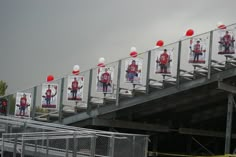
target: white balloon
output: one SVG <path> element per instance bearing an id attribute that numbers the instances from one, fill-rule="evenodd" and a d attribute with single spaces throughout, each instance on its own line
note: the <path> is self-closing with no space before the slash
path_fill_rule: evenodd
<path id="1" fill-rule="evenodd" d="M 136 51 L 136 47 L 131 47 L 130 52 L 132 52 Z"/>
<path id="2" fill-rule="evenodd" d="M 106 60 L 102 57 L 100 58 L 99 59 L 99 63 L 104 63 L 105 61 Z"/>
<path id="3" fill-rule="evenodd" d="M 223 23 L 222 22 L 218 22 L 217 25 L 217 27 L 223 25 Z"/>
<path id="4" fill-rule="evenodd" d="M 74 65 L 73 70 L 74 71 L 78 71 L 80 69 L 79 65 Z"/>

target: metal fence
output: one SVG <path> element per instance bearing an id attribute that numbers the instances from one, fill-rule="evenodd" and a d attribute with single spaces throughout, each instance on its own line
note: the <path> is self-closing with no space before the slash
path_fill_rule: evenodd
<path id="1" fill-rule="evenodd" d="M 41 122 L 25 119 L 20 119 L 15 117 L 5 116 L 0 116 L 1 130 L 2 138 L 0 142 L 0 148 L 2 151 L 1 156 L 4 157 L 4 153 L 10 153 L 14 157 L 17 155 L 26 156 L 32 156 L 36 157 L 47 156 L 59 156 L 68 157 L 83 156 L 120 157 L 130 157 L 134 156 L 139 157 L 144 157 L 146 156 L 148 141 L 148 136 L 146 135 L 118 133 L 96 130 L 50 123 Z"/>
<path id="2" fill-rule="evenodd" d="M 22 157 L 26 156 L 41 157 L 76 157 L 93 157 L 97 156 L 104 157 L 145 157 L 147 152 L 147 138 L 146 136 L 118 134 L 94 133 L 87 131 L 65 131 L 61 132 L 46 132 L 24 133 L 4 133 L 2 136 L 2 156 L 4 156 L 4 152 L 13 152 L 11 156 L 16 157 L 18 154 Z"/>

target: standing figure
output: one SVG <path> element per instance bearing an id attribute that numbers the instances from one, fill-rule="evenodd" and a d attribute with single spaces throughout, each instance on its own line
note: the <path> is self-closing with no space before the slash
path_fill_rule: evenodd
<path id="1" fill-rule="evenodd" d="M 28 107 L 26 94 L 24 93 L 22 97 L 20 99 L 20 104 L 19 108 L 20 112 L 20 116 L 25 116 L 25 109 Z"/>
<path id="2" fill-rule="evenodd" d="M 227 30 L 225 34 L 223 37 L 221 42 L 223 43 L 221 43 L 224 47 L 224 51 L 225 53 L 229 53 L 230 52 L 230 48 L 232 40 L 231 36 Z"/>
<path id="3" fill-rule="evenodd" d="M 160 73 L 168 73 L 167 70 L 169 64 L 171 60 L 170 61 L 170 57 L 167 53 L 167 49 L 164 49 L 164 52 L 160 55 L 159 59 L 157 58 L 156 62 L 159 63 L 160 67 Z"/>
<path id="4" fill-rule="evenodd" d="M 199 55 L 202 55 L 202 48 L 200 44 L 200 42 L 198 39 L 197 42 L 194 46 L 193 53 L 194 53 L 194 57 L 193 62 L 198 62 L 199 60 Z"/>
<path id="5" fill-rule="evenodd" d="M 107 90 L 108 86 L 111 82 L 111 78 L 110 73 L 109 73 L 107 68 L 105 68 L 105 72 L 101 75 L 101 82 L 103 86 L 103 92 L 106 93 L 107 93 Z"/>
<path id="6" fill-rule="evenodd" d="M 57 92 L 57 85 L 51 84 L 44 84 L 43 86 L 42 95 L 43 99 L 41 99 L 42 105 L 41 103 L 42 107 L 43 108 L 56 108 L 57 104 L 56 106 L 57 96 L 56 98 Z"/>
<path id="7" fill-rule="evenodd" d="M 4 99 L 0 99 L 1 103 L 0 101 L 1 105 L 1 113 L 5 113 L 3 114 L 7 115 L 7 104 L 8 104 L 7 100 L 3 98 Z"/>
<path id="8" fill-rule="evenodd" d="M 83 88 L 83 77 L 71 76 L 69 76 L 68 79 L 68 86 L 69 84 L 68 89 L 68 95 L 67 99 L 70 100 L 81 100 L 81 93 L 80 89 Z"/>
<path id="9" fill-rule="evenodd" d="M 48 85 L 48 89 L 46 90 L 45 95 L 46 105 L 50 105 L 51 103 L 52 94 L 52 90 L 50 89 L 50 85 Z"/>
<path id="10" fill-rule="evenodd" d="M 133 78 L 138 76 L 138 65 L 137 65 L 135 60 L 132 60 L 132 63 L 129 65 L 128 66 L 127 71 L 126 69 L 128 81 L 130 81 L 132 84 L 134 80 L 135 79 Z"/>
<path id="11" fill-rule="evenodd" d="M 72 99 L 75 100 L 77 99 L 77 90 L 79 89 L 78 82 L 75 76 L 74 79 L 71 84 L 71 87 Z"/>

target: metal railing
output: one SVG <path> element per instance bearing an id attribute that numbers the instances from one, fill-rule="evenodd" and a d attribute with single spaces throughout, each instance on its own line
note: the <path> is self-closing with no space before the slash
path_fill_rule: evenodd
<path id="1" fill-rule="evenodd" d="M 14 157 L 18 154 L 21 154 L 22 157 L 26 155 L 29 156 L 65 156 L 92 156 L 108 156 L 106 157 L 121 156 L 119 155 L 130 157 L 130 154 L 135 154 L 135 156 L 145 157 L 147 152 L 148 136 L 146 135 L 118 133 L 83 128 L 43 122 L 25 119 L 20 119 L 15 117 L 5 116 L 0 116 L 1 129 L 1 133 L 2 137 L 0 141 L 0 148 L 2 151 L 2 155 L 7 152 L 12 152 Z M 134 152 L 132 149 L 139 150 Z"/>
<path id="2" fill-rule="evenodd" d="M 3 157 L 4 151 L 13 152 L 13 157 L 16 157 L 17 153 L 24 157 L 25 155 L 30 156 L 39 157 L 44 156 L 51 157 L 55 156 L 70 157 L 82 156 L 93 157 L 97 156 L 104 157 L 118 157 L 120 156 L 125 157 L 129 157 L 133 156 L 138 157 L 145 157 L 147 150 L 147 136 L 141 136 L 129 135 L 121 134 L 123 135 L 115 134 L 111 134 L 93 133 L 85 131 L 65 131 L 61 132 L 47 132 L 25 133 L 5 133 L 2 135 L 1 148 Z"/>

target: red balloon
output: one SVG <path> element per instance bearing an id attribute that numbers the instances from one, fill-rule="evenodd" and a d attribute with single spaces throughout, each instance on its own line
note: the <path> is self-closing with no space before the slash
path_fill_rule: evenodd
<path id="1" fill-rule="evenodd" d="M 80 71 L 81 70 L 75 70 L 77 71 L 73 70 L 72 73 L 72 74 L 77 75 L 79 75 Z"/>
<path id="2" fill-rule="evenodd" d="M 54 76 L 52 75 L 48 75 L 47 78 L 47 82 L 53 81 L 54 80 Z"/>
<path id="3" fill-rule="evenodd" d="M 164 44 L 163 40 L 159 40 L 158 42 L 157 40 L 156 46 L 159 46 L 160 47 L 164 45 Z"/>
<path id="4" fill-rule="evenodd" d="M 130 51 L 130 56 L 135 58 L 136 56 L 137 58 L 138 53 L 135 51 L 131 52 Z"/>
<path id="5" fill-rule="evenodd" d="M 194 35 L 194 31 L 192 29 L 188 29 L 190 30 L 187 30 L 185 35 L 187 36 L 191 36 Z"/>
<path id="6" fill-rule="evenodd" d="M 103 63 L 98 63 L 97 67 L 98 66 L 101 67 L 105 67 L 105 64 Z"/>
<path id="7" fill-rule="evenodd" d="M 227 27 L 223 24 L 222 24 L 217 27 L 220 29 L 226 29 Z"/>

